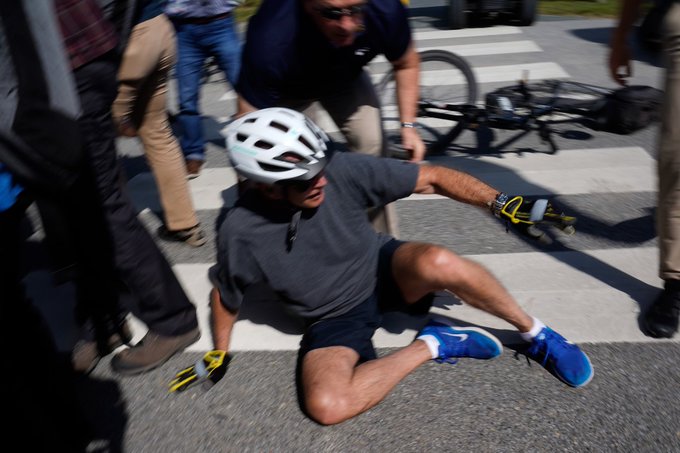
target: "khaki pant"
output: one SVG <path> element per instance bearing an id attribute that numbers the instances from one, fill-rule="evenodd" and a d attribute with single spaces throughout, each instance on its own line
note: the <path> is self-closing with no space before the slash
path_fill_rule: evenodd
<path id="1" fill-rule="evenodd" d="M 680 3 L 674 2 L 667 14 L 664 21 L 664 44 L 667 60 L 667 66 L 665 78 L 665 98 L 659 142 L 658 168 L 659 188 L 657 216 L 657 225 L 660 248 L 660 277 L 665 280 L 671 279 L 680 280 Z"/>
<path id="2" fill-rule="evenodd" d="M 315 121 L 317 114 L 316 101 L 326 110 L 344 136 L 351 151 L 376 156 L 382 156 L 386 155 L 379 100 L 369 74 L 364 71 L 347 89 L 338 91 L 318 99 L 285 99 L 281 100 L 281 106 L 300 111 Z M 382 210 L 370 210 L 369 215 L 374 228 L 378 231 L 390 234 L 397 237 L 398 231 L 397 217 L 393 204 L 389 204 Z"/>
<path id="3" fill-rule="evenodd" d="M 137 129 L 139 137 L 142 141 L 147 159 L 155 178 L 164 214 L 166 227 L 171 230 L 177 230 L 190 228 L 198 224 L 187 182 L 185 163 L 179 144 L 172 131 L 167 118 L 166 103 L 168 75 L 175 61 L 175 39 L 173 27 L 164 14 L 143 22 L 134 27 L 128 42 L 118 74 L 119 90 L 112 109 L 114 120 L 118 123 L 124 118 L 129 118 Z"/>

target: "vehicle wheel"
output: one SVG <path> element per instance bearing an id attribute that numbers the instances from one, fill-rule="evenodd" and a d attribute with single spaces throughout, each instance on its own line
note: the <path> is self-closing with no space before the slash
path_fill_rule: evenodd
<path id="1" fill-rule="evenodd" d="M 419 97 L 421 103 L 432 102 L 460 105 L 475 103 L 477 98 L 477 84 L 472 69 L 465 59 L 448 51 L 438 50 L 429 50 L 420 53 L 420 66 Z M 394 157 L 405 158 L 405 150 L 399 151 L 401 142 L 401 125 L 396 95 L 396 87 L 393 70 L 389 70 L 376 87 L 381 106 L 381 116 L 387 148 Z M 457 122 L 451 119 L 441 119 L 426 115 L 425 111 L 419 109 L 416 121 L 416 127 L 426 146 L 428 153 L 441 153 L 466 127 L 461 120 Z M 455 112 L 440 110 L 444 114 L 455 115 Z"/>
<path id="2" fill-rule="evenodd" d="M 461 29 L 465 28 L 467 24 L 466 17 L 466 0 L 449 0 L 449 27 L 452 29 Z"/>
<path id="3" fill-rule="evenodd" d="M 535 22 L 537 6 L 537 0 L 520 0 L 517 14 L 516 18 L 521 26 L 530 26 Z"/>

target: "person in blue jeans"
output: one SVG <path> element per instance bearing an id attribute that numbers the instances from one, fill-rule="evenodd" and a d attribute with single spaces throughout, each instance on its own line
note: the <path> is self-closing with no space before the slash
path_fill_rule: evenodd
<path id="1" fill-rule="evenodd" d="M 230 0 L 169 0 L 164 12 L 172 21 L 175 28 L 177 44 L 177 55 L 176 74 L 179 92 L 179 114 L 177 118 L 182 130 L 180 142 L 187 166 L 187 177 L 191 179 L 198 176 L 205 161 L 205 142 L 199 104 L 201 78 L 206 59 L 213 57 L 231 85 L 235 87 L 240 70 L 241 44 L 236 32 L 233 11 L 239 2 Z"/>

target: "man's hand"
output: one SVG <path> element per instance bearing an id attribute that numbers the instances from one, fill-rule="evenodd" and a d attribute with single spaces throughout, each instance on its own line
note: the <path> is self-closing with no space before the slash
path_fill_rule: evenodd
<path id="1" fill-rule="evenodd" d="M 626 79 L 632 76 L 631 52 L 627 42 L 624 40 L 613 42 L 609 59 L 609 69 L 611 78 L 620 85 L 624 86 L 628 83 Z"/>
<path id="2" fill-rule="evenodd" d="M 492 208 L 492 210 L 496 216 L 507 221 L 509 225 L 525 235 L 542 242 L 550 242 L 550 240 L 543 231 L 536 227 L 538 224 L 549 224 L 557 227 L 567 234 L 572 234 L 576 231 L 573 226 L 576 222 L 576 217 L 568 216 L 547 199 L 533 199 L 520 196 L 510 196 L 502 193 L 497 196 Z"/>
<path id="3" fill-rule="evenodd" d="M 411 157 L 410 161 L 415 162 L 419 162 L 423 160 L 425 156 L 426 149 L 425 145 L 415 127 L 404 127 L 401 129 L 402 143 L 403 148 L 411 153 Z"/>
<path id="4" fill-rule="evenodd" d="M 174 379 L 169 384 L 169 392 L 180 391 L 184 391 L 192 384 L 200 381 L 204 382 L 204 386 L 208 389 L 218 382 L 226 373 L 231 358 L 225 351 L 219 350 L 214 350 L 206 353 L 203 358 L 198 361 L 193 365 L 178 372 Z"/>

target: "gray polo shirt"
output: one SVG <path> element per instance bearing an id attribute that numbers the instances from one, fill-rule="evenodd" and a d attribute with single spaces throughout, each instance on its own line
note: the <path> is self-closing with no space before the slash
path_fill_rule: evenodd
<path id="1" fill-rule="evenodd" d="M 325 189 L 325 199 L 317 209 L 301 211 L 295 242 L 290 243 L 289 229 L 296 210 L 290 205 L 268 201 L 256 191 L 250 191 L 242 196 L 219 228 L 217 262 L 210 270 L 210 279 L 219 290 L 224 306 L 236 311 L 241 305 L 245 291 L 249 286 L 264 283 L 270 286 L 293 314 L 310 320 L 339 315 L 353 308 L 371 295 L 375 288 L 379 248 L 392 237 L 375 232 L 367 217 L 366 208 L 380 206 L 412 194 L 415 187 L 419 170 L 417 165 L 406 162 L 348 153 L 335 153 L 326 169 L 328 184 Z"/>

